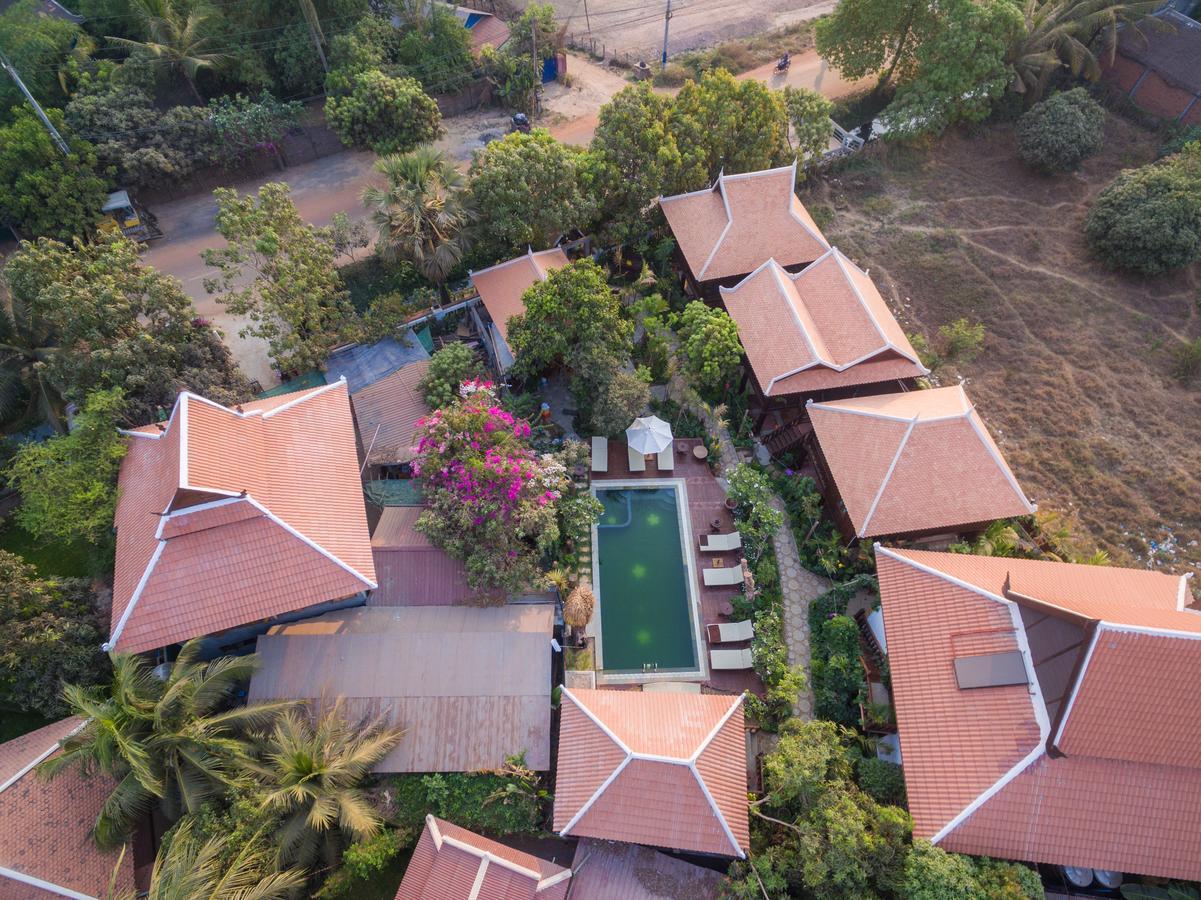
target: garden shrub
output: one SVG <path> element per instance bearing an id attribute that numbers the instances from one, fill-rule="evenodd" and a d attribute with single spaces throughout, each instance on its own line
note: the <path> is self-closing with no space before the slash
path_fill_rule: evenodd
<path id="1" fill-rule="evenodd" d="M 1073 170 L 1086 158 L 1097 152 L 1102 147 L 1105 111 L 1081 86 L 1036 104 L 1019 119 L 1017 125 L 1018 153 L 1024 162 L 1044 172 L 1052 173 Z"/>
<path id="2" fill-rule="evenodd" d="M 972 323 L 964 316 L 953 322 L 939 327 L 939 334 L 944 344 L 946 359 L 969 362 L 977 356 L 982 348 L 985 336 L 985 326 L 981 323 Z"/>
<path id="3" fill-rule="evenodd" d="M 423 144 L 432 142 L 442 134 L 441 115 L 434 100 L 427 95 L 415 79 L 392 77 L 376 69 L 354 76 L 350 93 L 342 96 L 332 95 L 327 98 L 325 108 L 327 122 L 347 146 L 372 150 L 381 155 L 405 153 Z"/>
<path id="4" fill-rule="evenodd" d="M 1182 128 L 1173 122 L 1172 131 L 1159 150 L 1158 155 L 1162 157 L 1170 156 L 1181 152 L 1187 144 L 1194 142 L 1201 142 L 1201 123 Z"/>
<path id="5" fill-rule="evenodd" d="M 475 352 L 466 343 L 456 342 L 447 345 L 433 354 L 427 372 L 417 385 L 430 409 L 439 409 L 450 405 L 458 396 L 460 384 L 485 375 L 485 367 Z"/>
<path id="6" fill-rule="evenodd" d="M 619 371 L 610 375 L 595 387 L 596 392 L 591 399 L 591 407 L 587 417 L 595 434 L 600 436 L 617 437 L 628 427 L 634 419 L 644 414 L 651 399 L 648 381 L 635 374 Z"/>
<path id="7" fill-rule="evenodd" d="M 980 895 L 972 861 L 966 857 L 949 853 L 924 840 L 915 840 L 906 858 L 904 868 L 904 884 L 901 895 L 910 900 L 977 900 Z"/>
<path id="8" fill-rule="evenodd" d="M 1185 146 L 1180 154 L 1137 169 L 1122 171 L 1098 196 L 1085 221 L 1085 234 L 1092 248 L 1106 266 L 1147 275 L 1155 275 L 1183 267 L 1201 258 L 1201 142 L 1194 142 Z"/>
<path id="9" fill-rule="evenodd" d="M 1025 864 L 982 858 L 976 861 L 976 877 L 979 889 L 979 896 L 988 900 L 1042 900 L 1046 894 L 1037 871 Z"/>
<path id="10" fill-rule="evenodd" d="M 397 775 L 391 781 L 393 807 L 387 816 L 393 824 L 419 835 L 426 814 L 432 814 L 465 828 L 498 836 L 539 831 L 550 795 L 541 787 L 536 774 L 525 767 L 524 754 L 509 758 L 504 769 L 493 772 Z"/>
<path id="11" fill-rule="evenodd" d="M 861 789 L 879 803 L 898 806 L 906 806 L 906 788 L 901 766 L 876 757 L 865 757 L 856 761 L 856 779 Z"/>
<path id="12" fill-rule="evenodd" d="M 384 868 L 391 859 L 398 855 L 404 845 L 412 841 L 412 833 L 407 830 L 381 828 L 374 837 L 350 844 L 343 853 L 342 864 L 352 877 L 363 880 L 370 878 Z"/>
<path id="13" fill-rule="evenodd" d="M 767 475 L 750 464 L 742 463 L 731 468 L 727 473 L 728 487 L 727 494 L 736 504 L 734 512 L 742 538 L 744 554 L 753 562 L 771 546 L 771 539 L 784 523 L 784 516 L 773 504 L 774 495 L 771 482 Z"/>
<path id="14" fill-rule="evenodd" d="M 679 331 L 681 347 L 688 371 L 701 391 L 711 396 L 720 396 L 730 389 L 730 383 L 736 376 L 743 352 L 736 324 L 726 312 L 709 306 L 701 300 L 689 302 L 681 317 Z"/>

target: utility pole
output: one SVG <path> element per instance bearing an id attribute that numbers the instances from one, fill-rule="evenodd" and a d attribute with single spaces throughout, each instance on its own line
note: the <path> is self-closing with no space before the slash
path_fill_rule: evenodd
<path id="1" fill-rule="evenodd" d="M 65 157 L 70 155 L 69 146 L 60 133 L 49 119 L 43 109 L 30 92 L 15 69 L 4 56 L 0 53 L 0 66 L 10 77 L 22 93 L 46 128 L 52 140 Z"/>
<path id="2" fill-rule="evenodd" d="M 671 0 L 667 0 L 665 19 L 663 46 L 661 60 L 661 64 L 664 68 L 667 64 L 668 52 L 668 37 L 670 20 L 672 16 L 671 7 Z"/>
<path id="3" fill-rule="evenodd" d="M 590 19 L 587 0 L 583 0 L 584 9 L 586 20 L 586 24 L 589 37 L 591 37 L 591 32 Z"/>
<path id="4" fill-rule="evenodd" d="M 537 54 L 536 36 L 537 24 L 537 17 L 532 15 L 531 21 L 532 60 L 534 76 L 533 100 L 531 114 L 536 116 L 539 108 L 539 99 L 542 76 L 541 68 Z"/>
<path id="5" fill-rule="evenodd" d="M 321 30 L 319 18 L 312 0 L 299 0 L 305 17 L 308 28 L 324 72 L 328 74 L 330 70 L 324 50 L 323 45 L 324 36 Z"/>

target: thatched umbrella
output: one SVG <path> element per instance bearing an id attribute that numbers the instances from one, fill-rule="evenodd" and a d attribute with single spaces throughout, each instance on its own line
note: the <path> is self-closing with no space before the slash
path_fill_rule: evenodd
<path id="1" fill-rule="evenodd" d="M 593 614 L 595 603 L 595 597 L 590 587 L 585 584 L 580 584 L 571 591 L 563 602 L 563 615 L 564 621 L 574 632 L 586 628 Z"/>

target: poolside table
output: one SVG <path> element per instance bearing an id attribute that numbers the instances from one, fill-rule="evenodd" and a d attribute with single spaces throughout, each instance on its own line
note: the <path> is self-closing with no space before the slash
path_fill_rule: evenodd
<path id="1" fill-rule="evenodd" d="M 693 448 L 693 454 L 696 459 L 701 460 L 706 459 L 709 454 L 708 450 L 702 443 Z"/>

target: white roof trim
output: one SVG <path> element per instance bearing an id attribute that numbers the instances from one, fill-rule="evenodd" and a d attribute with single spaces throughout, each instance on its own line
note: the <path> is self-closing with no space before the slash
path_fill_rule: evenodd
<path id="1" fill-rule="evenodd" d="M 898 445 L 897 449 L 880 485 L 875 497 L 863 522 L 858 531 L 858 537 L 865 537 L 867 529 L 877 509 L 879 503 L 883 496 L 906 445 L 918 421 L 918 417 L 916 415 L 910 422 Z"/>
<path id="2" fill-rule="evenodd" d="M 982 423 L 978 421 L 979 417 L 972 415 L 975 409 L 975 404 L 971 404 L 965 417 L 982 445 L 1005 478 L 1007 482 L 1026 508 L 1028 512 L 1033 513 L 1037 511 L 1037 506 L 1028 499 L 1010 468 L 995 446 L 995 442 L 986 432 Z"/>
<path id="3" fill-rule="evenodd" d="M 1040 743 L 991 786 L 982 793 L 930 838 L 931 844 L 937 844 L 1010 782 L 1040 758 L 1045 755 L 1044 736 Z"/>
<path id="4" fill-rule="evenodd" d="M 888 337 L 875 313 L 847 268 L 849 264 L 870 280 L 870 276 L 852 262 L 838 248 L 832 247 L 832 252 L 841 272 L 852 290 L 861 307 L 871 322 L 884 344 L 880 352 L 884 350 L 891 350 L 919 367 L 924 368 L 916 354 L 907 352 L 897 345 Z M 881 295 L 881 302 L 888 306 Z"/>
<path id="5" fill-rule="evenodd" d="M 727 219 L 726 224 L 710 252 L 703 266 L 696 276 L 697 281 L 702 281 L 712 262 L 722 245 L 733 223 L 732 215 L 724 187 L 724 181 L 719 175 L 718 186 Z"/>
<path id="6" fill-rule="evenodd" d="M 694 760 L 688 766 L 724 833 L 738 858 L 745 858 L 746 854 L 735 838 L 727 821 L 718 806 L 712 794 L 697 768 Z"/>
<path id="7" fill-rule="evenodd" d="M 5 877 L 58 895 L 76 900 L 97 900 L 93 895 L 84 894 L 46 881 L 6 867 L 0 866 L 0 877 Z"/>
<path id="8" fill-rule="evenodd" d="M 1189 612 L 1197 614 L 1201 614 L 1201 610 L 1192 609 L 1188 608 L 1188 602 L 1191 598 L 1188 583 L 1195 573 L 1193 572 L 1188 572 L 1181 576 L 1178 590 L 1177 609 L 1182 612 Z"/>
<path id="9" fill-rule="evenodd" d="M 938 577 L 954 585 L 986 598 L 1010 607 L 1013 602 L 1001 596 L 976 585 L 951 575 L 936 568 L 909 558 L 897 551 L 875 542 L 873 546 L 875 551 L 927 574 Z"/>
<path id="10" fill-rule="evenodd" d="M 793 303 L 783 277 L 781 268 L 773 258 L 769 260 L 771 272 L 775 283 L 795 324 L 800 331 L 816 363 L 834 365 L 819 353 L 815 342 L 805 327 L 798 311 Z M 778 376 L 770 381 L 773 386 L 777 379 L 784 376 Z M 795 282 L 793 286 L 795 292 Z"/>
<path id="11" fill-rule="evenodd" d="M 1062 738 L 1063 733 L 1075 703 L 1082 682 L 1092 658 L 1102 628 L 1099 624 L 1094 630 L 1070 695 L 1058 728 L 1052 741 L 1057 745 Z"/>
<path id="12" fill-rule="evenodd" d="M 478 900 L 479 895 L 486 875 L 490 860 L 490 856 L 486 854 L 482 856 L 471 890 L 468 895 L 467 900 Z M 444 839 L 448 844 L 453 840 L 450 837 Z"/>
<path id="13" fill-rule="evenodd" d="M 56 741 L 52 746 L 40 753 L 31 761 L 20 769 L 12 776 L 1 784 L 0 782 L 0 794 L 22 778 L 59 748 L 60 743 Z M 86 722 L 77 726 L 68 733 L 67 737 L 76 734 Z"/>
<path id="14" fill-rule="evenodd" d="M 267 419 L 298 405 L 309 399 L 323 394 L 340 386 L 345 387 L 347 378 L 343 375 L 336 382 L 301 393 L 294 399 L 277 407 L 262 412 L 262 418 Z"/>
<path id="15" fill-rule="evenodd" d="M 431 835 L 436 850 L 440 850 L 445 843 L 482 860 L 480 875 L 489 863 L 494 863 L 536 881 L 536 893 L 553 886 L 571 877 L 572 872 L 569 868 L 543 879 L 541 873 L 520 865 L 467 842 L 449 835 L 444 836 L 432 814 L 426 814 L 425 824 Z M 472 896 L 476 896 L 483 879 L 478 877 Z"/>
<path id="16" fill-rule="evenodd" d="M 185 488 L 188 484 L 188 432 L 187 428 L 188 422 L 188 394 L 184 393 L 179 396 L 178 410 L 180 430 L 178 476 L 178 483 Z"/>
<path id="17" fill-rule="evenodd" d="M 431 814 L 427 814 L 425 818 L 426 825 L 430 832 L 434 842 L 436 849 L 440 849 L 442 844 L 443 838 L 440 830 L 435 819 Z"/>
<path id="18" fill-rule="evenodd" d="M 137 585 L 110 636 L 109 640 L 101 645 L 102 650 L 109 652 L 113 650 L 121 635 L 161 556 L 166 546 L 166 540 L 159 539 L 150 559 Z"/>
<path id="19" fill-rule="evenodd" d="M 573 872 L 569 868 L 565 870 L 540 880 L 536 886 L 535 893 L 540 892 L 556 885 L 572 877 Z"/>
<path id="20" fill-rule="evenodd" d="M 634 757 L 627 750 L 627 755 L 601 784 L 596 791 L 581 807 L 559 832 L 560 836 L 566 836 L 577 823 L 628 765 Z"/>
<path id="21" fill-rule="evenodd" d="M 565 255 L 561 247 L 556 246 L 546 250 L 534 252 L 527 245 L 527 253 L 518 256 L 486 268 L 478 270 L 469 270 L 469 277 L 486 274 L 509 266 L 519 262 L 528 262 L 533 259 L 545 256 L 560 254 Z"/>
<path id="22" fill-rule="evenodd" d="M 248 495 L 245 500 L 258 509 L 266 516 L 292 535 L 308 545 L 322 555 L 360 580 L 368 587 L 372 589 L 378 588 L 378 584 L 367 578 L 352 567 L 280 518 L 252 496 Z"/>
<path id="23" fill-rule="evenodd" d="M 868 398 L 853 398 L 842 401 L 838 400 L 818 402 L 807 404 L 813 407 L 846 414 L 857 415 L 888 421 L 901 422 L 911 422 L 912 417 L 844 406 L 840 404 Z M 963 402 L 963 409 L 958 412 L 935 416 L 924 416 L 918 411 L 917 418 L 923 423 L 939 422 L 962 418 L 969 415 L 974 407 L 968 401 L 962 385 L 955 385 L 952 389 L 958 389 L 960 397 Z M 907 392 L 913 394 L 923 393 L 920 391 Z M 946 390 L 946 388 L 939 388 L 933 390 Z"/>
<path id="24" fill-rule="evenodd" d="M 528 868 L 505 858 L 498 856 L 489 850 L 478 847 L 468 842 L 450 835 L 442 835 L 442 842 L 478 858 L 492 862 L 502 867 L 536 881 L 540 879 L 541 875 L 539 871 Z"/>

